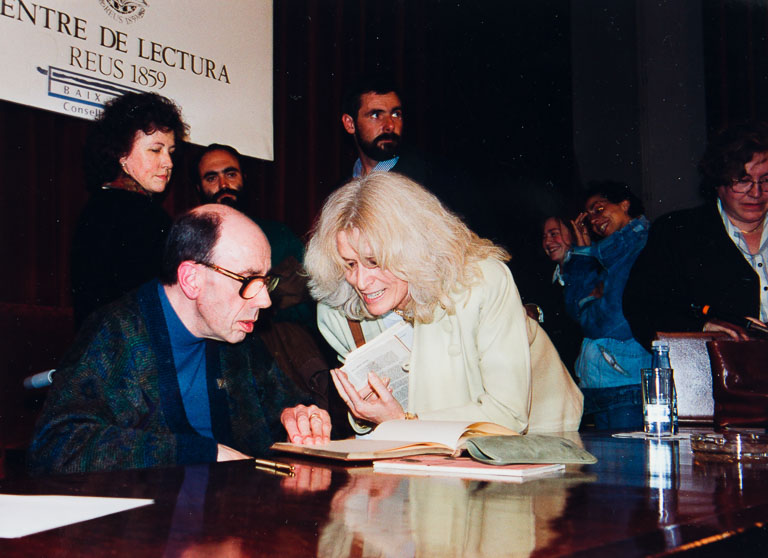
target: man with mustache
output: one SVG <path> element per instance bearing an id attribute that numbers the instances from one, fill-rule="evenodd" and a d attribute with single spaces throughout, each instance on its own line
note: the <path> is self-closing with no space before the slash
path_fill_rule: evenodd
<path id="1" fill-rule="evenodd" d="M 403 109 L 400 97 L 394 86 L 380 78 L 362 79 L 345 94 L 342 119 L 342 124 L 346 132 L 352 136 L 359 157 L 353 169 L 353 176 L 363 176 L 374 170 L 379 171 L 402 170 L 397 168 L 400 158 L 401 137 L 403 126 Z"/>
<path id="2" fill-rule="evenodd" d="M 351 177 L 364 176 L 371 172 L 397 172 L 424 186 L 439 198 L 444 205 L 456 213 L 479 234 L 490 237 L 499 236 L 493 228 L 489 228 L 489 220 L 484 207 L 478 212 L 477 201 L 474 195 L 476 191 L 476 177 L 465 168 L 434 153 L 423 157 L 407 145 L 403 138 L 404 118 L 404 104 L 402 94 L 392 81 L 380 73 L 360 77 L 348 87 L 343 98 L 341 121 L 344 129 L 353 141 L 358 157 L 353 166 Z"/>
<path id="3" fill-rule="evenodd" d="M 434 177 L 420 157 L 404 149 L 402 134 L 404 125 L 402 95 L 391 81 L 379 75 L 361 77 L 347 89 L 343 100 L 341 121 L 344 129 L 353 140 L 358 157 L 351 172 L 353 177 L 364 176 L 373 171 L 398 172 L 425 186 L 442 198 L 441 193 L 435 189 L 436 182 L 443 183 L 443 179 Z"/>
<path id="4" fill-rule="evenodd" d="M 192 173 L 202 203 L 224 203 L 244 211 L 247 205 L 247 192 L 244 188 L 240 153 L 234 147 L 227 145 L 215 143 L 208 145 L 193 164 Z"/>

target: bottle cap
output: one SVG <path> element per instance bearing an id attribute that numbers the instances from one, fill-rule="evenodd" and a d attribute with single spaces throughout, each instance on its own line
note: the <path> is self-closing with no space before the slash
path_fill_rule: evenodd
<path id="1" fill-rule="evenodd" d="M 663 347 L 668 349 L 669 345 L 668 341 L 664 340 L 653 340 L 652 342 L 652 346 L 653 348 L 658 347 Z"/>

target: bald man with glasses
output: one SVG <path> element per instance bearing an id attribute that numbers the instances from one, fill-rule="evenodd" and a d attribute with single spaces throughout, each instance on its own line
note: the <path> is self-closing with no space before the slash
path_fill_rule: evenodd
<path id="1" fill-rule="evenodd" d="M 165 247 L 162 276 L 95 313 L 84 324 L 73 347 L 58 368 L 30 450 L 30 471 L 37 474 L 167 466 L 241 459 L 264 454 L 273 442 L 288 439 L 296 443 L 318 444 L 329 440 L 331 427 L 327 412 L 310 403 L 277 367 L 258 336 L 250 335 L 261 310 L 272 305 L 269 294 L 278 281 L 269 274 L 271 263 L 270 246 L 263 232 L 252 220 L 233 208 L 218 204 L 201 206 L 182 216 L 171 229 Z"/>

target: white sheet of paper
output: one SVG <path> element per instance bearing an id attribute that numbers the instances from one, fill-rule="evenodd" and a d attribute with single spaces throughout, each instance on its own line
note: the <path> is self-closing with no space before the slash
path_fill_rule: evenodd
<path id="1" fill-rule="evenodd" d="M 147 505 L 155 503 L 150 499 L 114 498 L 49 495 L 18 495 L 0 494 L 0 538 L 17 538 L 55 528 L 80 522 Z"/>

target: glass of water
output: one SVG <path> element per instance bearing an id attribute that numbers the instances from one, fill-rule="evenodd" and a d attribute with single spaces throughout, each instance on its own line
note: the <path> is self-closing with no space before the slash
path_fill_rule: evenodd
<path id="1" fill-rule="evenodd" d="M 673 391 L 672 370 L 667 368 L 650 368 L 641 370 L 643 402 L 644 430 L 646 434 L 657 436 L 669 436 L 673 434 L 672 418 L 673 412 Z"/>

